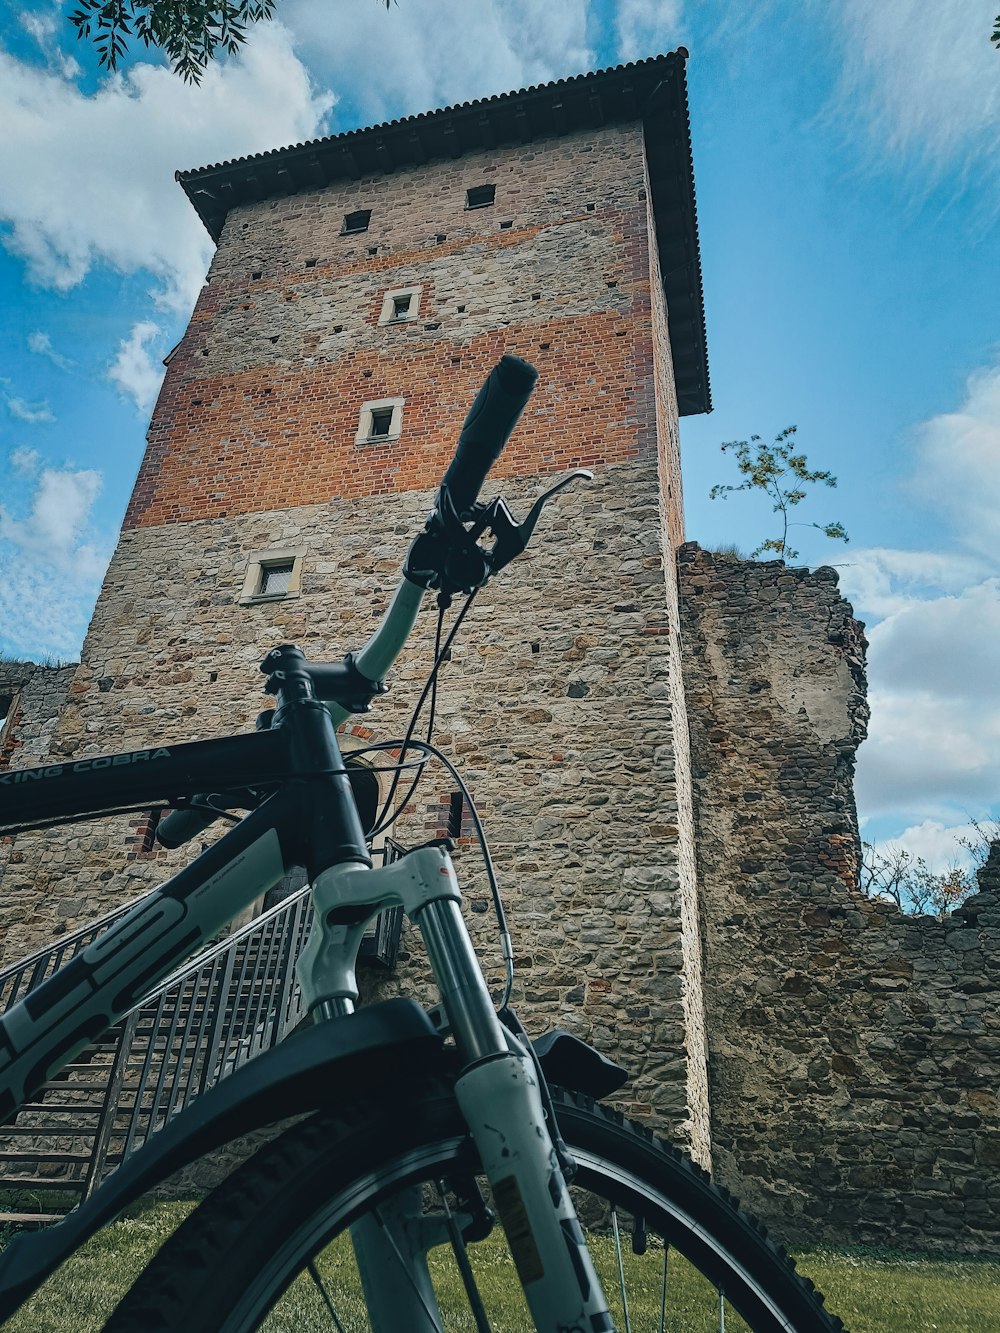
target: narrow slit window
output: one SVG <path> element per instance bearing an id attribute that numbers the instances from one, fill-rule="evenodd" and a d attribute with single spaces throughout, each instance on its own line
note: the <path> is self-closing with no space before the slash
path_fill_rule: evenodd
<path id="1" fill-rule="evenodd" d="M 372 211 L 368 210 L 358 210 L 345 214 L 342 230 L 342 234 L 347 235 L 364 233 L 368 230 Z"/>
<path id="2" fill-rule="evenodd" d="M 495 201 L 496 187 L 493 183 L 469 188 L 467 192 L 466 205 L 467 209 L 481 208 L 493 205 Z"/>
<path id="3" fill-rule="evenodd" d="M 458 839 L 462 834 L 462 825 L 464 805 L 464 800 L 461 792 L 451 792 L 449 799 L 449 807 L 447 825 L 447 837 Z"/>

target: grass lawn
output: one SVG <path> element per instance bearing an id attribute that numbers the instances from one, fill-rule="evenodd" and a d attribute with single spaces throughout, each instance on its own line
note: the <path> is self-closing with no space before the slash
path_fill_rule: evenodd
<path id="1" fill-rule="evenodd" d="M 1000 1261 L 927 1259 L 886 1252 L 869 1253 L 817 1250 L 798 1256 L 799 1266 L 826 1293 L 828 1306 L 856 1333 L 1000 1333 Z M 139 1208 L 95 1238 L 66 1264 L 17 1315 L 2 1326 L 6 1333 L 97 1333 L 114 1304 L 168 1233 L 177 1225 L 193 1204 L 169 1201 Z M 530 1326 L 505 1248 L 491 1239 L 484 1247 L 477 1273 L 487 1308 L 502 1311 L 494 1319 L 494 1333 L 526 1333 Z M 669 1266 L 671 1333 L 718 1333 L 717 1299 L 701 1278 L 673 1254 Z M 313 1283 L 301 1278 L 266 1325 L 267 1333 L 306 1333 L 328 1331 L 330 1324 Z M 651 1250 L 642 1260 L 628 1259 L 639 1268 L 629 1289 L 633 1333 L 658 1327 L 662 1254 Z M 351 1262 L 349 1242 L 332 1246 L 321 1258 L 320 1269 L 336 1298 L 346 1333 L 368 1328 L 347 1272 Z M 448 1252 L 436 1251 L 431 1261 L 444 1294 L 440 1298 L 447 1317 L 452 1296 L 459 1305 L 460 1284 Z M 591 1246 L 611 1299 L 617 1287 L 614 1251 L 610 1240 L 598 1236 Z M 742 1333 L 746 1325 L 727 1311 L 726 1333 Z M 450 1333 L 475 1327 L 458 1316 L 446 1324 Z"/>

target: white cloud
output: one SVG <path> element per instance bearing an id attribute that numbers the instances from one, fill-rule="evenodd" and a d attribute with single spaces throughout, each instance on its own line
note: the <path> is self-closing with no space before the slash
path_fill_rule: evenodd
<path id="1" fill-rule="evenodd" d="M 868 741 L 859 749 L 857 788 L 859 806 L 867 815 L 892 814 L 909 818 L 928 813 L 947 820 L 969 809 L 1000 808 L 1000 406 L 1000 366 L 971 375 L 958 410 L 932 418 L 918 427 L 915 471 L 905 484 L 909 492 L 952 522 L 957 550 L 945 553 L 878 549 L 855 552 L 842 572 L 842 588 L 863 615 L 880 619 L 870 630 L 869 669 L 871 716 Z"/>
<path id="2" fill-rule="evenodd" d="M 920 429 L 918 465 L 911 489 L 918 497 L 942 510 L 952 519 L 959 542 L 989 561 L 994 569 L 1000 569 L 1000 364 L 976 372 L 967 381 L 965 399 L 958 411 L 929 419 Z M 1000 67 L 996 84 L 1000 87 Z"/>
<path id="3" fill-rule="evenodd" d="M 77 363 L 57 352 L 53 347 L 50 335 L 42 331 L 34 331 L 28 335 L 27 342 L 30 351 L 46 358 L 61 369 L 67 370 L 72 368 Z"/>
<path id="4" fill-rule="evenodd" d="M 194 167 L 317 135 L 332 99 L 316 91 L 281 25 L 271 23 L 256 30 L 239 57 L 210 67 L 199 89 L 186 85 L 166 68 L 141 62 L 105 82 L 91 95 L 83 94 L 62 72 L 37 68 L 0 50 L 0 178 L 18 183 L 0 196 L 0 219 L 9 225 L 3 244 L 23 260 L 34 283 L 66 291 L 82 281 L 93 266 L 105 265 L 124 273 L 150 271 L 160 283 L 160 297 L 177 310 L 188 310 L 202 280 L 211 250 L 209 238 L 173 177 L 175 169 Z"/>
<path id="5" fill-rule="evenodd" d="M 549 81 L 592 69 L 595 56 L 586 39 L 587 3 L 583 0 L 482 0 L 472 8 L 463 0 L 409 0 L 387 11 L 382 5 L 346 0 L 285 0 L 281 14 L 301 50 L 336 90 L 361 107 L 367 124 Z"/>
<path id="6" fill-rule="evenodd" d="M 31 450 L 15 450 L 10 457 L 15 467 L 34 480 L 22 518 L 0 504 L 0 560 L 5 574 L 0 581 L 0 652 L 17 655 L 76 657 L 111 550 L 94 532 L 91 519 L 94 503 L 103 485 L 100 473 L 87 469 L 41 467 Z"/>
<path id="7" fill-rule="evenodd" d="M 15 471 L 26 476 L 33 475 L 38 469 L 42 457 L 36 450 L 26 447 L 19 447 L 12 450 L 10 454 L 10 462 Z"/>
<path id="8" fill-rule="evenodd" d="M 843 0 L 836 6 L 813 4 L 817 15 L 831 16 L 841 47 L 844 73 L 832 113 L 849 125 L 862 122 L 877 156 L 899 164 L 920 167 L 934 178 L 945 170 L 992 175 L 996 180 L 997 160 L 996 146 L 1000 125 L 1000 79 L 997 72 L 998 56 L 989 39 L 998 6 L 991 0 L 941 0 L 930 6 L 923 0 L 893 0 L 892 4 L 860 0 Z"/>
<path id="9" fill-rule="evenodd" d="M 83 540 L 93 504 L 101 489 L 102 479 L 98 471 L 46 468 L 39 473 L 28 517 L 16 519 L 5 506 L 0 505 L 0 538 L 11 543 L 23 553 L 46 562 L 91 573 L 95 570 L 93 547 Z"/>
<path id="10" fill-rule="evenodd" d="M 118 388 L 122 394 L 131 398 L 140 414 L 147 415 L 154 402 L 164 375 L 162 360 L 152 352 L 151 345 L 163 332 L 158 325 L 149 321 L 142 321 L 135 324 L 128 338 L 120 342 L 118 354 L 108 370 L 108 377 Z"/>
<path id="11" fill-rule="evenodd" d="M 620 59 L 630 61 L 665 52 L 676 47 L 682 8 L 682 0 L 619 0 L 616 15 L 616 29 Z"/>
<path id="12" fill-rule="evenodd" d="M 30 404 L 17 396 L 8 396 L 6 402 L 9 413 L 18 420 L 30 424 L 52 423 L 55 419 L 47 403 Z"/>
<path id="13" fill-rule="evenodd" d="M 885 855 L 897 850 L 905 850 L 914 858 L 922 859 L 933 873 L 941 874 L 955 866 L 968 866 L 972 859 L 968 848 L 963 845 L 963 841 L 975 841 L 975 835 L 968 822 L 948 825 L 939 820 L 927 819 L 906 828 L 896 837 L 887 841 L 874 843 L 876 851 Z"/>
<path id="14" fill-rule="evenodd" d="M 842 591 L 862 616 L 880 619 L 911 607 L 920 607 L 930 598 L 962 591 L 989 573 L 989 565 L 979 558 L 948 552 L 915 551 L 889 548 L 864 548 L 855 550 L 838 566 Z"/>

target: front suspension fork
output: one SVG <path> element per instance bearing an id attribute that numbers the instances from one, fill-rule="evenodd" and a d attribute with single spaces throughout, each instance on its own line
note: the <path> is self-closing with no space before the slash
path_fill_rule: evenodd
<path id="1" fill-rule="evenodd" d="M 544 1112 L 535 1064 L 498 1021 L 460 909 L 460 890 L 446 849 L 429 845 L 383 868 L 371 871 L 352 863 L 319 874 L 313 887 L 314 927 L 297 969 L 306 1004 L 319 1015 L 350 1012 L 357 998 L 355 959 L 365 923 L 335 924 L 345 908 L 367 908 L 372 916 L 389 906 L 401 906 L 420 930 L 463 1067 L 454 1092 L 481 1160 L 538 1333 L 613 1333 L 614 1326 L 565 1183 Z M 394 1300 L 392 1310 L 371 1319 L 375 1333 L 434 1330 L 439 1313 L 425 1300 L 426 1263 L 411 1249 L 407 1262 L 414 1280 L 399 1281 L 400 1236 L 407 1228 L 396 1219 L 395 1229 L 376 1241 L 369 1225 L 378 1209 L 351 1230 L 362 1273 L 382 1271 L 382 1286 L 391 1282 L 408 1307 L 405 1314 Z"/>

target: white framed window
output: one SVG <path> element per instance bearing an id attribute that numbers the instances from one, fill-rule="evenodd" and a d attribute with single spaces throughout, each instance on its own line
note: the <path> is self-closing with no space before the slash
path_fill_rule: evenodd
<path id="1" fill-rule="evenodd" d="M 385 293 L 378 322 L 379 326 L 413 321 L 418 318 L 422 286 L 414 286 L 406 288 L 390 290 Z"/>
<path id="2" fill-rule="evenodd" d="M 355 439 L 356 444 L 382 443 L 399 439 L 401 434 L 402 412 L 405 400 L 401 398 L 368 401 L 361 406 L 359 424 Z"/>
<path id="3" fill-rule="evenodd" d="M 241 604 L 280 600 L 299 596 L 301 591 L 302 562 L 305 553 L 304 548 L 268 550 L 254 553 L 249 558 L 243 587 L 239 600 Z"/>

